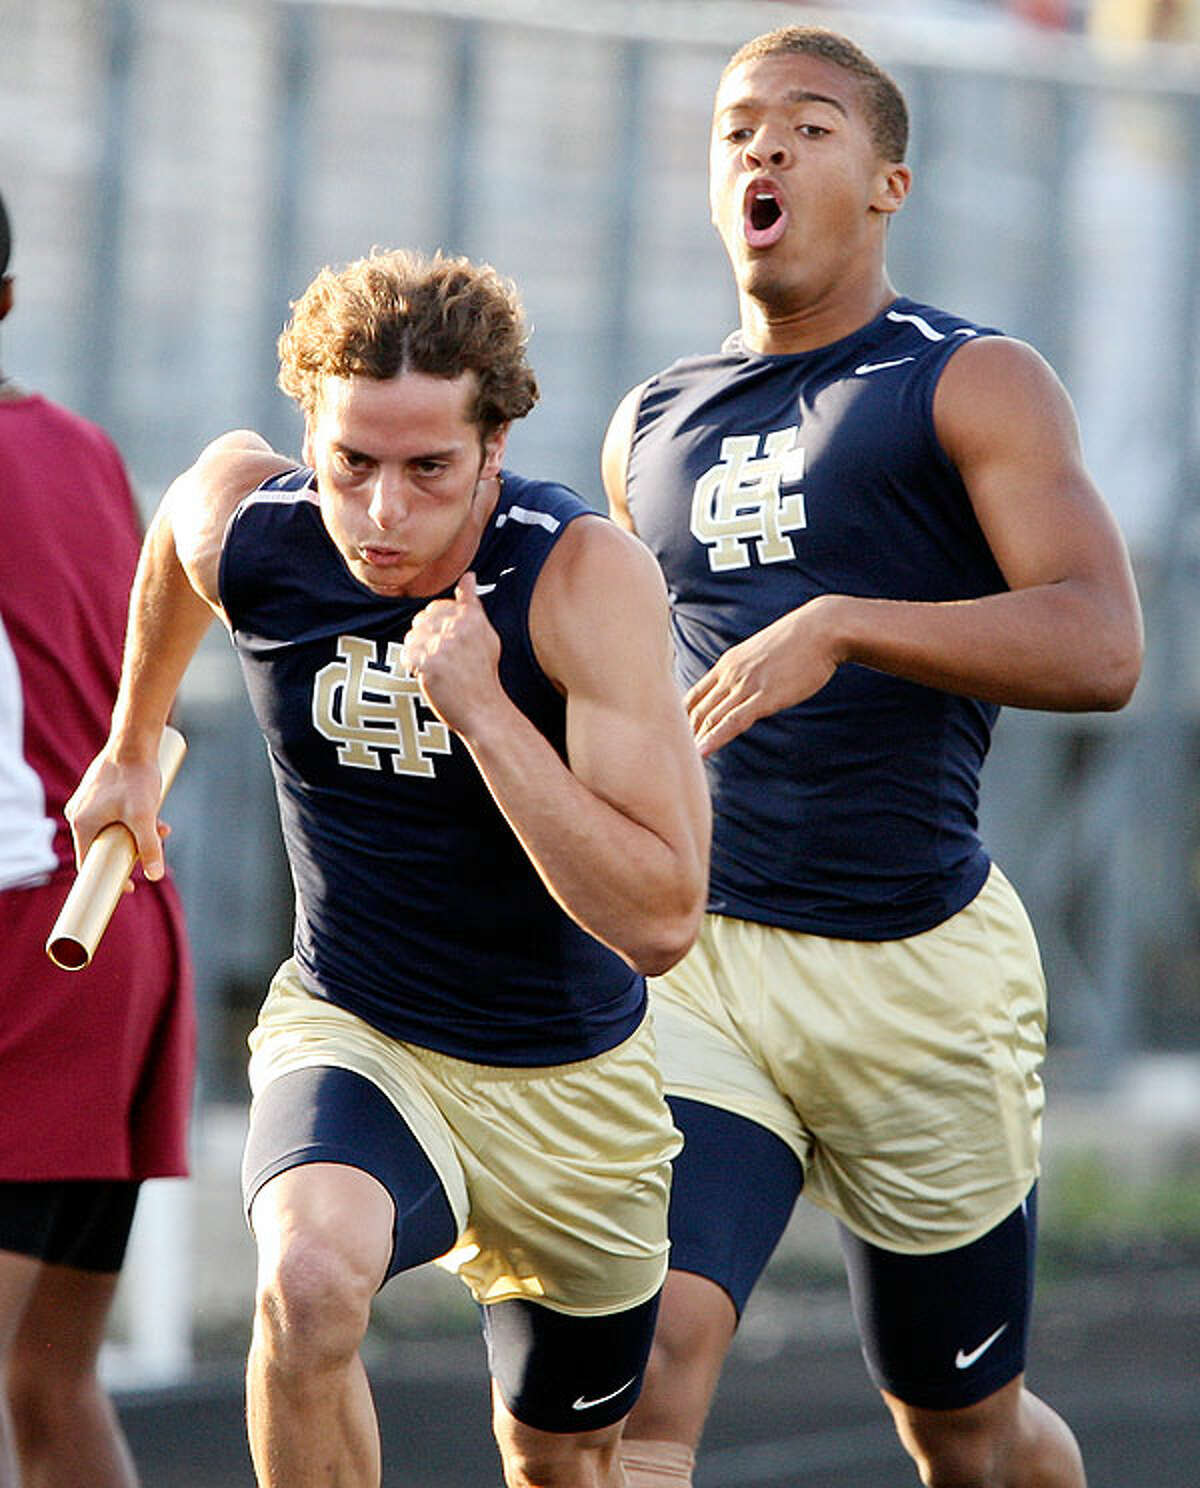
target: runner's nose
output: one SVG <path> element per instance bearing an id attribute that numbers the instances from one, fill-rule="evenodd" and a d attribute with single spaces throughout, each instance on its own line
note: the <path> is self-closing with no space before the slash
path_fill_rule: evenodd
<path id="1" fill-rule="evenodd" d="M 761 167 L 768 165 L 780 168 L 790 163 L 791 156 L 790 149 L 786 140 L 779 130 L 768 124 L 763 124 L 746 143 L 744 156 L 748 166 Z"/>
<path id="2" fill-rule="evenodd" d="M 403 478 L 381 469 L 377 474 L 372 488 L 368 514 L 375 525 L 382 530 L 388 530 L 404 518 L 407 509 Z"/>

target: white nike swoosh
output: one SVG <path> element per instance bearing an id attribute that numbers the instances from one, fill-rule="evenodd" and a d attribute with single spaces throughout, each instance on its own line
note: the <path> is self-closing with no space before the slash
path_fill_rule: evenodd
<path id="1" fill-rule="evenodd" d="M 573 1402 L 572 1409 L 578 1411 L 589 1409 L 612 1400 L 629 1388 L 636 1382 L 636 1374 L 617 1389 L 605 1395 L 591 1399 L 580 1396 Z"/>
<path id="2" fill-rule="evenodd" d="M 979 1346 L 969 1353 L 964 1353 L 961 1349 L 956 1353 L 955 1365 L 958 1370 L 966 1370 L 976 1363 L 1007 1329 L 1009 1323 L 1005 1322 Z"/>
<path id="3" fill-rule="evenodd" d="M 866 375 L 870 373 L 899 365 L 916 360 L 915 356 L 910 355 L 904 357 L 878 362 L 864 362 L 855 368 L 854 375 L 859 376 Z"/>

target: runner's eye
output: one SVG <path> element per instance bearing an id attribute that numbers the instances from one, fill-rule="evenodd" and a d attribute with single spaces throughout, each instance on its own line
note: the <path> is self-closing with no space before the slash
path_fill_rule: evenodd
<path id="1" fill-rule="evenodd" d="M 332 459 L 335 469 L 341 472 L 351 474 L 358 474 L 371 467 L 372 462 L 369 457 L 351 449 L 343 448 L 335 448 L 332 453 Z"/>

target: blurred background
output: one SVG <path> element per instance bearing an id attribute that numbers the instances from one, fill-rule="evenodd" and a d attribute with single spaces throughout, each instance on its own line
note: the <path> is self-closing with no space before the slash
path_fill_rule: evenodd
<path id="1" fill-rule="evenodd" d="M 891 276 L 899 289 L 1029 339 L 1053 362 L 1077 402 L 1089 463 L 1133 550 L 1148 626 L 1147 668 L 1132 706 L 1116 716 L 1003 715 L 985 782 L 984 832 L 1038 925 L 1052 990 L 1043 1268 L 1200 1263 L 1200 191 L 1200 7 L 1195 0 L 904 0 L 814 7 L 760 0 L 47 0 L 0 0 L 0 184 L 13 222 L 17 309 L 3 327 L 4 370 L 107 426 L 125 454 L 147 515 L 172 477 L 218 432 L 247 424 L 293 452 L 301 423 L 274 384 L 276 334 L 314 271 L 380 245 L 443 249 L 489 260 L 522 287 L 544 398 L 509 442 L 514 467 L 566 481 L 599 506 L 598 448 L 611 407 L 628 387 L 678 355 L 715 348 L 737 318 L 727 265 L 707 216 L 706 150 L 712 91 L 725 58 L 744 38 L 788 21 L 830 24 L 851 34 L 901 81 L 913 112 L 914 193 L 891 231 Z M 192 750 L 170 802 L 170 858 L 188 909 L 199 979 L 202 1054 L 192 1180 L 148 1186 L 106 1362 L 114 1381 L 131 1385 L 184 1379 L 244 1347 L 254 1266 L 236 1189 L 245 1111 L 244 1040 L 268 978 L 290 943 L 290 894 L 266 763 L 226 638 L 214 628 L 190 672 L 177 713 Z M 475 1325 L 455 1284 L 433 1276 L 386 1292 L 379 1328 L 429 1331 Z M 800 1214 L 771 1274 L 780 1290 L 837 1272 L 824 1220 Z"/>

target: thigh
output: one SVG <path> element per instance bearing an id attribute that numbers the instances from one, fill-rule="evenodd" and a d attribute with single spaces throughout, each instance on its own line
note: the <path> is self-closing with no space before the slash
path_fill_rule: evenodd
<path id="1" fill-rule="evenodd" d="M 369 1174 L 389 1194 L 392 1204 L 392 1237 L 386 1277 L 435 1259 L 453 1246 L 458 1227 L 437 1172 L 398 1111 L 384 1093 L 362 1075 L 342 1068 L 314 1066 L 297 1069 L 269 1081 L 255 1097 L 243 1160 L 243 1196 L 248 1214 L 261 1190 L 275 1177 L 305 1164 L 336 1164 Z"/>
<path id="2" fill-rule="evenodd" d="M 306 1162 L 280 1170 L 257 1190 L 248 1215 L 257 1253 L 258 1316 L 295 1324 L 291 1335 L 302 1343 L 311 1341 L 321 1320 L 352 1318 L 365 1329 L 370 1304 L 385 1280 L 392 1243 L 393 1206 L 385 1189 L 369 1173 L 347 1163 Z"/>
<path id="3" fill-rule="evenodd" d="M 275 1082 L 304 1070 L 343 1071 L 356 1075 L 383 1095 L 393 1111 L 377 1106 L 386 1125 L 396 1116 L 413 1139 L 433 1169 L 454 1216 L 455 1235 L 466 1225 L 468 1210 L 466 1183 L 446 1118 L 427 1089 L 424 1073 L 413 1049 L 383 1035 L 354 1014 L 310 993 L 300 980 L 294 961 L 288 960 L 277 971 L 250 1036 L 251 1133 L 255 1133 L 260 1112 L 266 1113 L 266 1093 Z M 388 1187 L 388 1173 L 374 1171 L 384 1156 L 376 1150 L 371 1171 Z M 253 1162 L 244 1165 L 243 1184 L 256 1182 Z M 352 1142 L 355 1120 L 342 1121 Z M 304 1143 L 290 1144 L 286 1130 L 280 1132 L 283 1144 L 302 1148 Z M 411 1150 L 406 1139 L 401 1138 L 406 1153 Z"/>
<path id="4" fill-rule="evenodd" d="M 804 1182 L 803 1168 L 793 1149 L 772 1132 L 743 1117 L 703 1102 L 671 1097 L 670 1104 L 676 1123 L 684 1136 L 684 1147 L 674 1163 L 669 1220 L 672 1270 L 692 1272 L 716 1283 L 729 1295 L 738 1316 L 785 1229 Z"/>
<path id="5" fill-rule="evenodd" d="M 265 1181 L 272 1163 L 304 1161 L 302 1150 L 272 1155 L 258 1139 L 275 1084 L 305 1069 L 334 1068 L 355 1073 L 384 1093 L 432 1167 L 457 1227 L 436 1255 L 443 1267 L 459 1275 L 481 1304 L 530 1295 L 570 1313 L 603 1314 L 634 1306 L 657 1293 L 664 1279 L 668 1246 L 666 1216 L 671 1160 L 680 1143 L 665 1102 L 649 1023 L 614 1049 L 575 1064 L 530 1068 L 478 1065 L 388 1039 L 348 1012 L 313 996 L 300 984 L 293 965 L 285 962 L 273 982 L 251 1037 L 252 1155 L 244 1176 L 248 1191 Z M 375 1143 L 366 1166 L 388 1187 Z"/>
<path id="6" fill-rule="evenodd" d="M 603 1316 L 572 1316 L 522 1298 L 483 1307 L 484 1330 L 492 1379 L 506 1410 L 523 1425 L 548 1433 L 579 1433 L 600 1430 L 623 1420 L 639 1396 L 651 1346 L 659 1300 L 657 1295 L 635 1307 Z"/>
<path id="7" fill-rule="evenodd" d="M 794 1095 L 812 1139 L 805 1192 L 862 1237 L 888 1250 L 917 1254 L 945 1252 L 985 1235 L 1019 1204 L 1038 1176 L 1043 1091 L 1041 1077 L 1045 1028 L 1045 989 L 1033 931 L 1015 894 L 995 869 L 974 902 L 932 930 L 898 941 L 872 943 L 828 940 L 779 932 L 769 953 L 780 969 L 770 980 L 786 1003 L 764 1020 L 769 1029 L 792 1019 L 794 1037 L 766 1039 L 765 1057 L 779 1084 Z"/>
<path id="8" fill-rule="evenodd" d="M 472 1065 L 423 1051 L 420 1056 L 431 1094 L 451 1129 L 470 1195 L 470 1217 L 456 1253 L 442 1262 L 456 1271 L 482 1305 L 523 1297 L 575 1316 L 596 1317 L 633 1308 L 657 1295 L 666 1276 L 669 1246 L 667 1220 L 672 1160 L 681 1143 L 664 1098 L 648 1019 L 635 1034 L 612 1049 L 575 1064 L 529 1068 Z"/>
<path id="9" fill-rule="evenodd" d="M 965 1246 L 937 1254 L 913 1255 L 885 1251 L 840 1227 L 853 1307 L 869 1372 L 878 1388 L 909 1406 L 939 1410 L 960 1409 L 976 1404 L 1020 1375 L 1024 1369 L 1033 1290 L 1036 1243 L 1036 1187 L 1016 1209 L 983 1237 Z"/>
<path id="10" fill-rule="evenodd" d="M 805 1164 L 811 1141 L 803 1119 L 804 1091 L 790 1086 L 770 1063 L 771 1044 L 798 1050 L 803 1039 L 804 999 L 792 967 L 771 953 L 789 934 L 769 926 L 717 915 L 706 915 L 693 948 L 670 972 L 648 983 L 664 1085 L 668 1096 L 724 1110 L 776 1135 Z M 796 1077 L 801 1063 L 798 1059 L 788 1078 Z"/>

